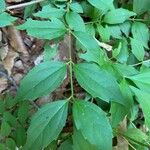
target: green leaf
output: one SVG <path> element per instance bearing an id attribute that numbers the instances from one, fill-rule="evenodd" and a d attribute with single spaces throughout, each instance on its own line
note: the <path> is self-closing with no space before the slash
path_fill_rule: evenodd
<path id="1" fill-rule="evenodd" d="M 141 14 L 148 10 L 149 10 L 150 2 L 149 0 L 142 0 L 142 3 L 141 0 L 133 0 L 133 11 L 140 15 Z"/>
<path id="2" fill-rule="evenodd" d="M 88 61 L 92 61 L 95 62 L 100 63 L 101 55 L 101 50 L 96 40 L 91 36 L 84 32 L 79 32 L 75 31 L 77 32 L 73 32 L 73 34 L 79 43 L 84 47 L 87 52 L 86 53 L 81 55 L 80 57 Z"/>
<path id="3" fill-rule="evenodd" d="M 34 11 L 35 11 L 38 6 L 38 4 L 32 4 L 34 5 L 30 5 L 26 7 L 25 6 L 24 15 L 24 19 L 25 19 L 31 16 Z M 34 0 L 32 0 L 32 1 L 33 1 Z"/>
<path id="4" fill-rule="evenodd" d="M 17 93 L 16 99 L 21 100 L 29 100 L 27 99 L 33 100 L 39 97 L 44 96 L 50 93 L 56 89 L 62 82 L 66 74 L 66 64 L 59 62 L 44 62 L 30 70 L 28 74 L 25 76 L 21 82 L 20 87 Z"/>
<path id="5" fill-rule="evenodd" d="M 56 49 L 58 49 L 58 45 L 51 45 L 48 43 L 46 43 L 44 47 L 44 61 L 49 61 L 53 59 L 56 55 L 58 50 Z"/>
<path id="6" fill-rule="evenodd" d="M 110 114 L 111 112 L 111 125 L 114 129 L 115 128 L 117 127 L 120 122 L 121 124 L 121 120 L 122 122 L 123 120 L 127 114 L 128 113 L 128 109 L 122 105 L 118 103 L 112 102 L 111 105 Z"/>
<path id="7" fill-rule="evenodd" d="M 73 146 L 72 141 L 70 138 L 66 140 L 60 145 L 61 146 L 57 149 L 60 150 L 73 150 Z"/>
<path id="8" fill-rule="evenodd" d="M 72 2 L 70 5 L 70 9 L 75 12 L 79 13 L 83 13 L 83 9 L 81 5 L 77 2 Z"/>
<path id="9" fill-rule="evenodd" d="M 74 65 L 74 68 L 75 76 L 78 82 L 81 86 L 83 88 L 90 94 L 94 97 L 97 97 L 107 102 L 111 101 L 115 101 L 115 102 L 123 104 L 123 98 L 120 91 L 119 87 L 115 78 L 105 70 L 103 69 L 102 69 L 95 64 L 86 63 L 82 63 L 80 64 Z"/>
<path id="10" fill-rule="evenodd" d="M 16 142 L 17 147 L 19 147 L 24 146 L 24 145 L 26 142 L 26 138 L 27 138 L 26 134 L 26 130 L 21 126 L 19 127 L 18 127 L 14 135 L 14 138 Z"/>
<path id="11" fill-rule="evenodd" d="M 149 30 L 147 26 L 146 25 L 146 24 L 139 22 L 134 22 L 132 26 L 132 34 L 134 39 L 135 39 L 146 48 L 148 48 L 149 34 Z"/>
<path id="12" fill-rule="evenodd" d="M 38 13 L 34 13 L 34 16 L 44 18 L 49 18 L 50 19 L 54 17 L 55 18 L 62 18 L 65 12 L 65 10 L 64 9 L 60 9 L 52 7 L 49 5 L 45 5 L 47 6 L 43 6 L 42 10 L 37 12 Z"/>
<path id="13" fill-rule="evenodd" d="M 112 26 L 108 26 L 107 28 L 110 33 L 111 36 L 118 39 L 122 39 L 122 33 L 119 25 L 110 25 Z"/>
<path id="14" fill-rule="evenodd" d="M 87 138 L 86 140 L 81 133 L 81 131 L 76 129 L 74 129 L 72 139 L 73 137 L 73 149 L 76 150 L 97 150 L 96 146 L 93 144 L 91 144 L 88 140 L 87 142 Z M 65 150 L 67 149 L 62 149 Z"/>
<path id="15" fill-rule="evenodd" d="M 100 10 L 104 13 L 108 10 L 112 8 L 113 8 L 113 0 L 88 0 L 89 3 L 95 7 Z"/>
<path id="16" fill-rule="evenodd" d="M 95 31 L 96 33 L 95 28 L 92 24 L 88 24 L 85 26 L 86 32 L 90 35 L 91 35 L 95 37 Z"/>
<path id="17" fill-rule="evenodd" d="M 1 0 L 0 3 L 0 12 L 4 11 L 6 6 L 5 1 L 6 0 Z"/>
<path id="18" fill-rule="evenodd" d="M 16 128 L 16 127 L 18 124 L 17 119 L 9 112 L 4 112 L 3 117 L 3 119 L 11 125 L 11 126 Z"/>
<path id="19" fill-rule="evenodd" d="M 5 106 L 4 101 L 0 99 L 0 114 L 2 114 L 5 110 Z"/>
<path id="20" fill-rule="evenodd" d="M 17 29 L 23 30 L 27 30 L 28 35 L 36 37 L 40 39 L 46 39 L 50 40 L 53 39 L 58 38 L 64 35 L 66 31 L 66 29 L 63 23 L 59 20 L 55 18 L 54 18 L 50 21 L 39 21 L 30 19 L 26 19 L 28 20 L 23 24 L 17 27 Z"/>
<path id="21" fill-rule="evenodd" d="M 58 136 L 63 128 L 65 124 L 67 116 L 68 102 L 69 101 L 63 100 L 59 101 L 58 101 L 47 104 L 45 106 L 38 110 L 38 112 L 33 116 L 30 127 L 29 128 L 27 134 L 27 142 L 23 150 L 34 150 L 32 149 L 40 150 L 48 146 L 52 141 L 56 140 Z"/>
<path id="22" fill-rule="evenodd" d="M 150 94 L 140 90 L 134 87 L 131 87 L 132 91 L 134 92 L 141 107 L 144 114 L 145 122 L 149 129 L 150 129 L 150 118 L 149 120 L 150 116 L 150 108 L 149 110 L 150 106 L 150 100 L 149 102 L 150 97 Z"/>
<path id="23" fill-rule="evenodd" d="M 10 138 L 9 137 L 6 141 L 6 146 L 8 149 L 9 150 L 16 150 L 16 145 L 14 140 Z"/>
<path id="24" fill-rule="evenodd" d="M 126 9 L 120 8 L 116 9 L 110 11 L 106 14 L 104 18 L 104 22 L 111 24 L 117 24 L 122 23 L 129 19 L 131 16 L 135 16 L 136 14 L 133 12 Z"/>
<path id="25" fill-rule="evenodd" d="M 128 45 L 128 43 L 126 39 L 127 38 L 123 38 L 121 41 L 121 47 L 120 52 L 116 58 L 120 63 L 126 63 L 129 56 Z"/>
<path id="26" fill-rule="evenodd" d="M 73 117 L 76 129 L 80 131 L 85 139 L 91 144 L 95 146 L 97 150 L 111 150 L 112 148 L 112 130 L 108 120 L 104 112 L 97 106 L 96 105 L 89 102 L 78 100 L 80 101 L 75 101 L 74 105 L 73 106 Z"/>
<path id="27" fill-rule="evenodd" d="M 13 23 L 17 18 L 16 17 L 12 17 L 12 16 L 5 12 L 1 13 L 0 14 L 0 27 L 3 27 L 8 26 L 13 24 Z"/>
<path id="28" fill-rule="evenodd" d="M 3 119 L 1 126 L 0 134 L 5 137 L 9 135 L 11 132 L 11 128 L 9 124 L 4 120 Z"/>
<path id="29" fill-rule="evenodd" d="M 103 27 L 102 25 L 98 24 L 97 25 L 98 32 L 103 42 L 108 42 L 110 39 L 110 32 L 108 28 L 108 26 Z"/>
<path id="30" fill-rule="evenodd" d="M 123 136 L 127 139 L 132 143 L 134 143 L 142 145 L 149 146 L 148 136 L 143 132 L 140 130 L 136 128 L 129 128 L 128 130 L 123 133 Z"/>
<path id="31" fill-rule="evenodd" d="M 68 24 L 71 29 L 72 30 L 76 31 L 80 31 L 84 32 L 85 31 L 85 27 L 83 19 L 82 19 L 78 13 L 69 11 L 70 12 L 67 12 L 65 17 L 66 19 L 67 24 Z"/>
<path id="32" fill-rule="evenodd" d="M 150 71 L 145 71 L 147 72 L 143 72 L 133 76 L 128 76 L 127 78 L 131 79 L 141 90 L 148 92 L 150 92 L 150 77 L 149 79 L 150 75 Z"/>
<path id="33" fill-rule="evenodd" d="M 21 123 L 24 124 L 27 118 L 28 118 L 29 108 L 29 104 L 26 100 L 25 102 L 21 103 L 18 110 L 18 118 Z"/>
<path id="34" fill-rule="evenodd" d="M 0 144 L 0 150 L 5 150 L 5 145 L 1 143 Z"/>
<path id="35" fill-rule="evenodd" d="M 135 39 L 131 38 L 130 37 L 131 42 L 131 46 L 132 52 L 139 61 L 142 61 L 144 59 L 144 55 L 145 53 L 144 48 L 141 42 Z"/>
<path id="36" fill-rule="evenodd" d="M 129 36 L 131 28 L 131 23 L 128 21 L 125 22 L 119 25 L 121 30 L 126 36 L 127 38 Z"/>

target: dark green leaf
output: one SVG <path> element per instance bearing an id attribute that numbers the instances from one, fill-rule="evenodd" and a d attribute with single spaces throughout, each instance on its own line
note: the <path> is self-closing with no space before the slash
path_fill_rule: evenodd
<path id="1" fill-rule="evenodd" d="M 17 129 L 14 136 L 16 143 L 16 144 L 18 147 L 23 146 L 24 146 L 24 145 L 26 142 L 26 132 L 24 128 L 20 126 L 18 129 L 17 127 Z"/>
<path id="2" fill-rule="evenodd" d="M 55 90 L 62 82 L 65 76 L 66 72 L 66 64 L 59 62 L 45 62 L 33 68 L 24 78 L 21 82 L 21 84 L 17 94 L 16 99 L 21 100 L 25 100 L 29 99 L 33 100 L 37 98 L 45 95 Z"/>
<path id="3" fill-rule="evenodd" d="M 81 64 L 75 65 L 74 68 L 75 75 L 77 79 L 77 80 L 81 86 L 82 87 L 89 93 L 94 97 L 98 97 L 98 98 L 102 99 L 107 102 L 111 101 L 115 101 L 119 103 L 123 104 L 123 98 L 120 91 L 119 87 L 114 77 L 105 70 L 100 68 L 95 64 L 83 63 Z"/>
<path id="4" fill-rule="evenodd" d="M 16 128 L 16 127 L 18 124 L 17 119 L 9 112 L 4 112 L 3 117 L 4 120 L 8 122 L 11 126 Z"/>
<path id="5" fill-rule="evenodd" d="M 54 17 L 55 18 L 59 18 L 63 17 L 63 16 L 65 12 L 65 10 L 64 9 L 60 9 L 52 7 L 49 5 L 45 5 L 47 6 L 43 6 L 42 10 L 36 13 L 34 13 L 34 16 L 44 18 L 49 18 L 50 19 Z"/>
<path id="6" fill-rule="evenodd" d="M 73 150 L 73 144 L 71 139 L 68 139 L 66 140 L 62 143 L 58 149 L 59 150 Z"/>
<path id="7" fill-rule="evenodd" d="M 24 17 L 25 19 L 32 15 L 33 11 L 34 12 L 38 5 L 36 4 L 32 4 L 34 5 L 30 5 L 25 8 L 24 13 Z M 34 0 L 32 0 L 32 1 L 33 1 Z"/>
<path id="8" fill-rule="evenodd" d="M 21 123 L 24 124 L 28 116 L 29 108 L 29 103 L 25 101 L 26 102 L 21 103 L 18 110 L 18 118 Z"/>
<path id="9" fill-rule="evenodd" d="M 52 141 L 56 140 L 58 136 L 63 128 L 65 124 L 67 116 L 68 102 L 69 101 L 63 100 L 59 101 L 58 101 L 47 104 L 45 106 L 38 110 L 38 112 L 33 116 L 30 127 L 29 128 L 27 134 L 27 142 L 24 148 L 24 150 L 40 150 L 43 148 L 47 147 Z"/>
<path id="10" fill-rule="evenodd" d="M 2 114 L 5 110 L 5 106 L 4 101 L 0 99 L 0 114 Z"/>
<path id="11" fill-rule="evenodd" d="M 12 24 L 17 18 L 10 16 L 8 13 L 4 12 L 0 14 L 0 27 L 4 27 L 7 26 L 12 25 Z"/>
<path id="12" fill-rule="evenodd" d="M 80 31 L 84 32 L 85 31 L 85 27 L 83 19 L 82 19 L 78 13 L 69 11 L 70 12 L 67 12 L 65 17 L 66 19 L 66 21 L 70 28 L 75 31 Z"/>
<path id="13" fill-rule="evenodd" d="M 14 140 L 10 138 L 9 137 L 6 141 L 6 146 L 8 149 L 9 150 L 16 150 L 16 145 Z"/>
<path id="14" fill-rule="evenodd" d="M 49 39 L 47 40 L 54 39 L 60 37 L 64 35 L 66 31 L 66 29 L 63 23 L 59 20 L 55 18 L 55 20 L 53 17 L 52 21 L 36 21 L 38 20 L 27 19 L 27 21 L 23 24 L 17 27 L 17 29 L 23 30 L 27 30 L 27 33 L 32 36 L 36 37 L 40 39 Z"/>
<path id="15" fill-rule="evenodd" d="M 122 23 L 129 19 L 131 16 L 135 16 L 136 14 L 133 12 L 126 9 L 120 8 L 116 9 L 110 11 L 106 14 L 104 18 L 104 22 L 111 24 L 117 24 Z"/>
<path id="16" fill-rule="evenodd" d="M 11 128 L 9 124 L 4 120 L 3 119 L 1 126 L 0 134 L 5 137 L 9 135 L 11 131 Z"/>
<path id="17" fill-rule="evenodd" d="M 148 0 L 142 0 L 142 3 L 141 0 L 133 0 L 133 8 L 134 12 L 135 12 L 140 15 L 141 14 L 148 10 L 149 10 L 150 5 L 150 1 Z"/>
<path id="18" fill-rule="evenodd" d="M 75 124 L 77 130 L 81 130 L 80 131 L 83 136 L 90 144 L 95 146 L 97 150 L 111 150 L 112 148 L 112 130 L 108 120 L 104 112 L 97 106 L 96 105 L 89 102 L 78 100 L 80 101 L 75 101 L 75 102 L 73 106 L 73 117 Z"/>

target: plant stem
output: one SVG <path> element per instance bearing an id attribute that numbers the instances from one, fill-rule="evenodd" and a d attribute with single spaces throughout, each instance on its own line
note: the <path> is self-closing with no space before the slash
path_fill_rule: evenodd
<path id="1" fill-rule="evenodd" d="M 38 3 L 45 1 L 46 0 L 35 0 L 37 1 L 33 1 L 20 4 L 9 6 L 5 9 L 8 10 L 19 8 L 24 7 Z"/>
<path id="2" fill-rule="evenodd" d="M 69 31 L 69 44 L 68 42 L 69 46 L 69 61 L 70 59 L 69 64 L 69 69 L 70 79 L 71 93 L 71 97 L 74 97 L 74 93 L 73 82 L 73 73 L 72 75 L 73 70 L 72 65 L 73 67 L 72 56 L 72 37 L 71 39 L 72 34 L 71 36 L 71 31 Z"/>
<path id="3" fill-rule="evenodd" d="M 134 66 L 132 67 L 136 66 L 141 65 L 141 64 L 150 62 L 150 59 L 146 60 L 135 64 L 129 66 Z"/>

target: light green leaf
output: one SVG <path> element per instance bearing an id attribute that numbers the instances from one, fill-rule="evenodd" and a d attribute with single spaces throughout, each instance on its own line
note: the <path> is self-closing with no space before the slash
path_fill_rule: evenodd
<path id="1" fill-rule="evenodd" d="M 122 39 L 122 33 L 119 25 L 110 25 L 112 26 L 108 26 L 107 29 L 112 37 L 119 39 Z"/>
<path id="2" fill-rule="evenodd" d="M 21 100 L 33 100 L 39 97 L 44 96 L 53 91 L 61 84 L 65 76 L 66 72 L 66 64 L 59 62 L 44 62 L 37 66 L 32 69 L 24 78 L 21 82 L 20 87 L 17 93 L 16 99 Z"/>
<path id="3" fill-rule="evenodd" d="M 88 61 L 92 61 L 95 62 L 100 63 L 101 55 L 101 50 L 98 44 L 95 39 L 91 36 L 84 32 L 79 32 L 75 31 L 77 32 L 73 32 L 73 34 L 79 43 L 84 47 L 87 52 L 86 53 L 81 55 L 80 57 Z"/>
<path id="4" fill-rule="evenodd" d="M 66 19 L 66 21 L 70 28 L 75 31 L 80 31 L 84 32 L 85 31 L 85 27 L 83 19 L 82 19 L 78 13 L 69 11 L 70 12 L 67 12 L 65 17 Z"/>
<path id="5" fill-rule="evenodd" d="M 53 59 L 56 55 L 58 51 L 57 47 L 58 49 L 58 45 L 49 45 L 49 43 L 47 43 L 46 45 L 45 43 L 44 50 L 44 61 L 49 61 Z"/>
<path id="6" fill-rule="evenodd" d="M 104 18 L 104 22 L 111 24 L 117 24 L 122 23 L 129 19 L 131 16 L 135 16 L 136 14 L 133 12 L 126 9 L 120 8 L 116 9 L 114 9 L 110 11 L 106 14 Z"/>
<path id="7" fill-rule="evenodd" d="M 145 53 L 144 48 L 141 42 L 135 39 L 131 38 L 130 37 L 131 42 L 131 46 L 132 52 L 139 61 L 142 61 L 144 59 L 144 55 Z"/>
<path id="8" fill-rule="evenodd" d="M 88 24 L 84 27 L 86 28 L 86 32 L 90 35 L 95 37 L 95 28 L 92 24 Z"/>
<path id="9" fill-rule="evenodd" d="M 150 118 L 149 120 L 150 116 L 150 108 L 149 110 L 150 106 L 150 100 L 149 102 L 150 97 L 150 94 L 140 90 L 136 88 L 131 86 L 132 91 L 134 92 L 141 107 L 144 114 L 145 122 L 149 129 L 150 129 Z"/>
<path id="10" fill-rule="evenodd" d="M 111 150 L 112 148 L 112 130 L 108 120 L 105 114 L 99 107 L 92 103 L 84 101 L 78 100 L 80 101 L 75 101 L 74 105 L 73 106 L 73 117 L 76 129 L 80 131 L 84 138 L 92 145 L 96 147 L 96 150 Z"/>
<path id="11" fill-rule="evenodd" d="M 5 137 L 9 135 L 11 132 L 11 128 L 9 124 L 4 120 L 3 119 L 1 126 L 0 134 Z"/>
<path id="12" fill-rule="evenodd" d="M 72 11 L 79 13 L 83 13 L 83 9 L 81 5 L 77 2 L 74 2 L 70 4 L 70 7 Z"/>
<path id="13" fill-rule="evenodd" d="M 0 13 L 5 10 L 6 4 L 5 5 L 5 0 L 1 0 L 0 3 Z"/>
<path id="14" fill-rule="evenodd" d="M 83 88 L 90 94 L 94 97 L 97 97 L 107 102 L 112 101 L 114 101 L 118 103 L 123 104 L 123 98 L 122 96 L 118 85 L 117 82 L 113 76 L 106 71 L 107 70 L 102 69 L 95 64 L 86 63 L 82 63 L 80 64 L 74 65 L 74 68 L 75 76 L 77 80 L 81 86 Z"/>
<path id="15" fill-rule="evenodd" d="M 17 29 L 23 30 L 27 30 L 28 35 L 36 37 L 40 39 L 46 39 L 50 40 L 53 39 L 58 38 L 64 35 L 66 31 L 66 29 L 63 23 L 59 20 L 55 18 L 55 20 L 53 17 L 52 21 L 39 21 L 30 19 L 26 19 L 28 20 L 23 24 L 17 27 Z"/>
<path id="16" fill-rule="evenodd" d="M 113 8 L 113 0 L 88 0 L 89 3 L 95 7 L 100 10 L 104 13 L 108 10 L 112 8 Z"/>
<path id="17" fill-rule="evenodd" d="M 110 32 L 108 28 L 108 26 L 103 27 L 102 25 L 98 24 L 97 25 L 98 32 L 103 42 L 108 42 L 110 39 L 110 35 L 111 37 Z"/>
<path id="18" fill-rule="evenodd" d="M 146 24 L 139 22 L 134 22 L 132 26 L 132 32 L 133 38 L 137 40 L 138 42 L 139 40 L 139 44 L 140 43 L 146 48 L 148 48 L 149 34 L 149 30 L 147 26 L 146 25 Z"/>
<path id="19" fill-rule="evenodd" d="M 8 13 L 4 12 L 2 13 L 0 13 L 0 27 L 3 27 L 8 26 L 13 24 L 13 22 L 18 18 L 10 16 Z"/>
<path id="20" fill-rule="evenodd" d="M 132 143 L 138 144 L 142 145 L 149 146 L 150 143 L 149 142 L 148 137 L 145 133 L 140 130 L 136 128 L 129 128 L 128 130 L 123 133 L 123 136 L 127 139 Z"/>
<path id="21" fill-rule="evenodd" d="M 123 63 L 127 62 L 127 60 L 129 56 L 128 43 L 126 39 L 124 37 L 121 41 L 121 47 L 120 52 L 116 58 L 119 62 Z"/>
<path id="22" fill-rule="evenodd" d="M 47 104 L 40 109 L 38 111 L 33 117 L 31 121 L 31 124 L 28 130 L 27 135 L 27 142 L 23 149 L 24 150 L 40 150 L 48 146 L 50 143 L 58 138 L 58 136 L 63 128 L 65 124 L 67 116 L 68 102 L 69 101 L 63 100 L 59 101 L 58 101 Z"/>
<path id="23" fill-rule="evenodd" d="M 43 18 L 47 18 L 51 19 L 52 17 L 57 18 L 62 18 L 65 12 L 65 10 L 64 9 L 60 9 L 52 7 L 49 5 L 45 5 L 47 6 L 43 6 L 42 10 L 37 12 L 38 13 L 34 13 L 34 16 Z"/>
<path id="24" fill-rule="evenodd" d="M 111 105 L 110 114 L 111 112 L 111 125 L 114 129 L 115 128 L 117 127 L 119 123 L 121 123 L 127 114 L 128 113 L 128 109 L 122 105 L 118 103 L 112 102 Z"/>
<path id="25" fill-rule="evenodd" d="M 96 146 L 93 144 L 92 144 L 88 141 L 86 140 L 88 139 L 85 139 L 80 130 L 74 129 L 72 139 L 73 137 L 73 150 L 97 150 Z"/>
<path id="26" fill-rule="evenodd" d="M 142 90 L 145 91 L 150 92 L 150 71 L 145 71 L 147 72 L 143 72 L 133 76 L 128 77 L 130 76 L 126 77 L 130 79 Z"/>
<path id="27" fill-rule="evenodd" d="M 131 28 L 131 23 L 128 21 L 125 22 L 119 25 L 121 30 L 126 36 L 127 38 L 129 36 Z"/>

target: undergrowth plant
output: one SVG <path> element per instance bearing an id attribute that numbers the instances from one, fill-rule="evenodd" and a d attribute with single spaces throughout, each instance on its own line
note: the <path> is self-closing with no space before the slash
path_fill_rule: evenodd
<path id="1" fill-rule="evenodd" d="M 44 149 L 75 150 L 111 150 L 120 143 L 120 138 L 126 142 L 129 149 L 134 150 L 148 150 L 150 146 L 150 138 L 149 134 L 150 124 L 150 82 L 149 55 L 149 47 L 148 43 L 149 39 L 149 31 L 148 27 L 150 22 L 149 14 L 150 2 L 149 0 L 73 0 L 45 0 L 41 1 L 34 1 L 25 3 L 20 7 L 26 6 L 24 13 L 24 23 L 15 27 L 19 30 L 26 30 L 27 34 L 36 38 L 45 40 L 47 49 L 52 49 L 48 43 L 51 39 L 56 44 L 66 36 L 69 36 L 68 45 L 68 51 L 69 59 L 61 62 L 49 58 L 52 51 L 45 51 L 45 58 L 43 62 L 32 69 L 23 79 L 20 84 L 15 100 L 19 102 L 33 101 L 40 97 L 48 95 L 60 86 L 69 74 L 70 82 L 70 96 L 63 99 L 48 103 L 38 109 L 32 118 L 27 133 L 27 139 L 26 143 L 21 145 L 23 150 L 40 150 Z M 8 10 L 18 7 L 6 7 L 4 0 L 0 1 L 1 14 L 0 15 L 0 27 L 4 27 L 12 24 L 18 18 L 9 14 Z M 86 93 L 84 100 L 77 97 L 74 89 L 76 80 Z M 65 131 L 63 129 L 67 122 L 72 122 L 71 130 Z M 139 120 L 138 115 L 143 113 L 144 117 Z M 76 47 L 72 49 L 72 44 Z M 76 42 L 72 43 L 72 39 Z M 76 57 L 75 61 L 72 57 Z M 2 126 L 6 122 L 2 122 Z"/>

